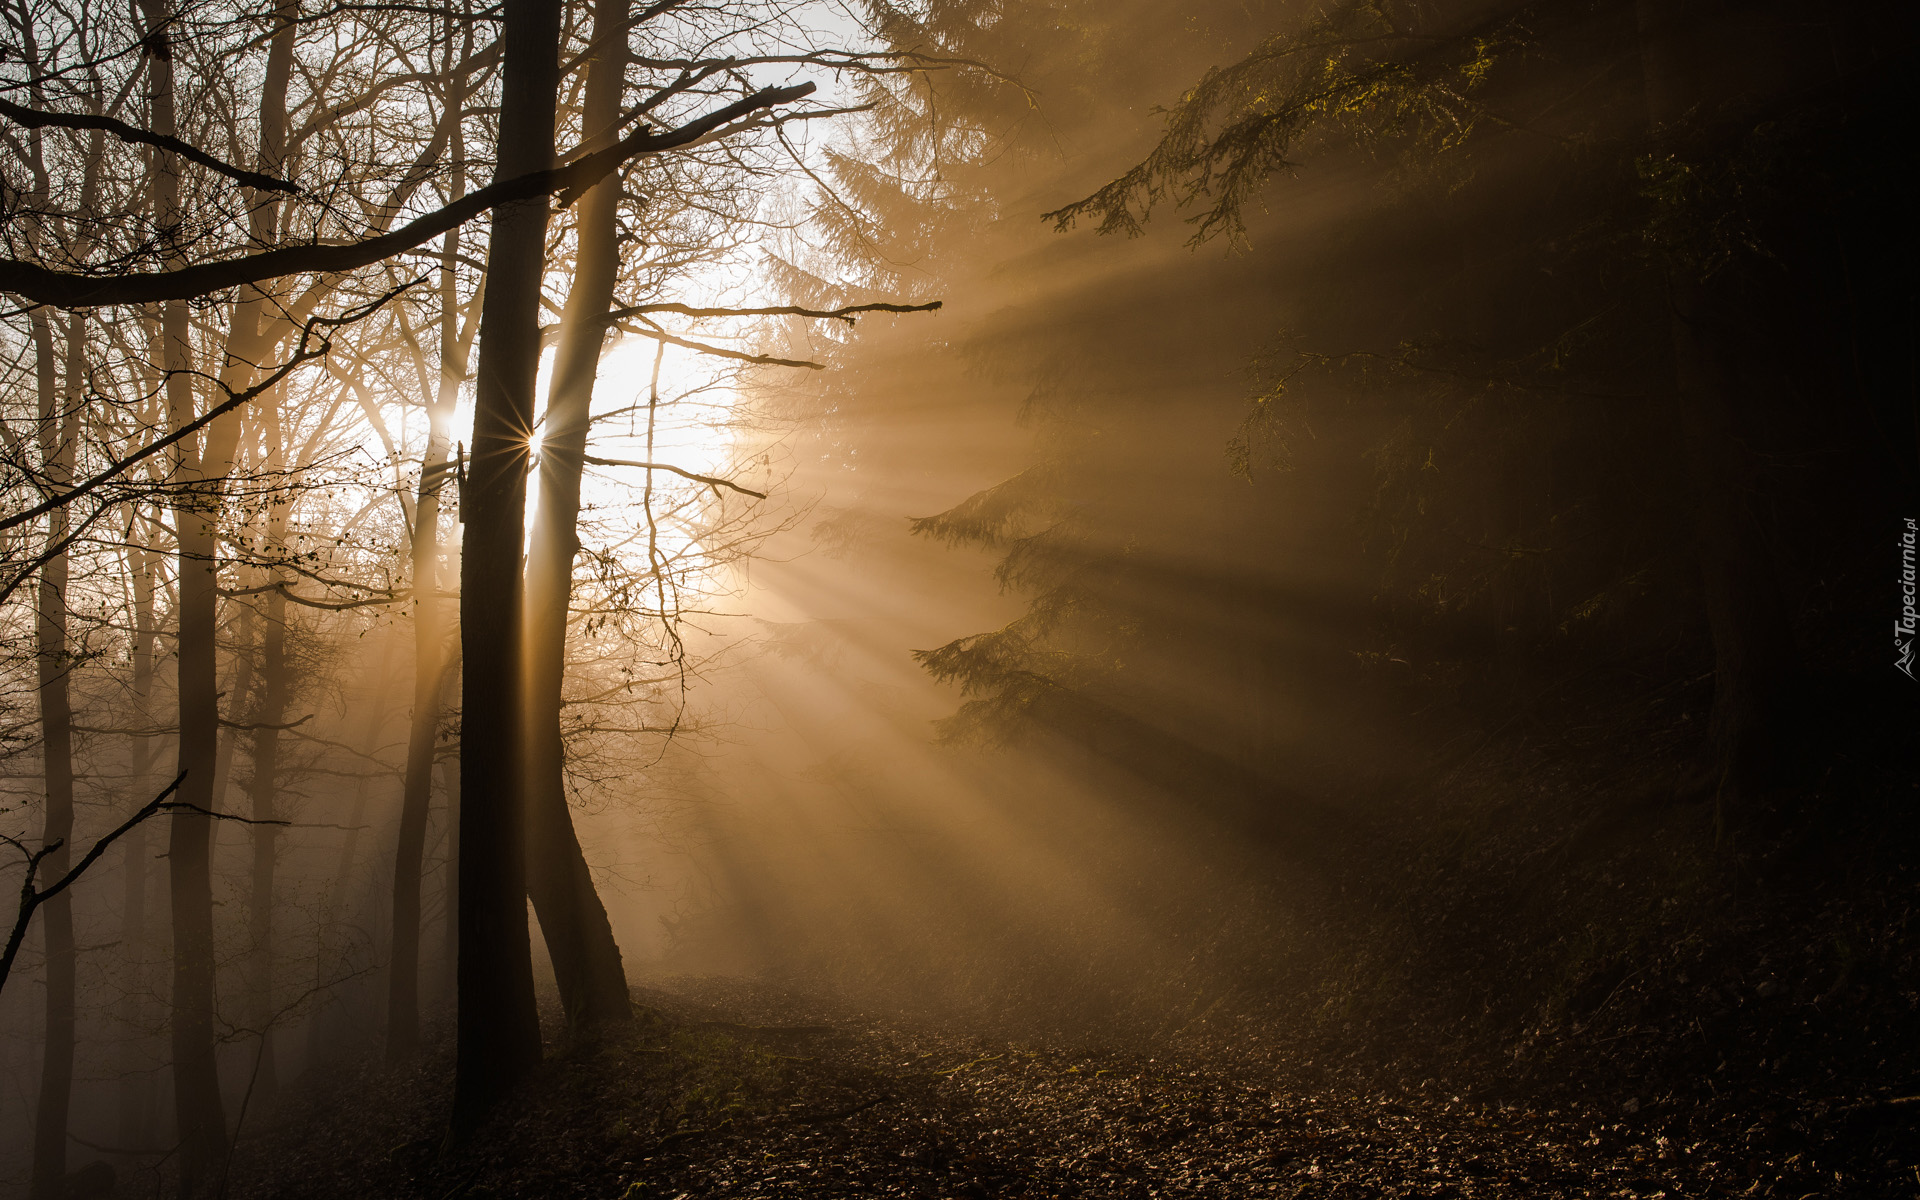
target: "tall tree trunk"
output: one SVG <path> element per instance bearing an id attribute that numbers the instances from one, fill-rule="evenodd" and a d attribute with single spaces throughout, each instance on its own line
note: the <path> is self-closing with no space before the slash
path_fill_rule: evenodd
<path id="1" fill-rule="evenodd" d="M 48 900 L 41 915 L 46 958 L 45 1026 L 34 1141 L 31 1193 L 38 1200 L 55 1200 L 64 1193 L 75 1045 L 76 957 L 70 891 Z M 74 804 L 67 609 L 68 557 L 59 551 L 40 570 L 36 627 L 36 651 L 45 794 L 42 846 L 57 846 L 42 863 L 48 878 L 58 878 L 70 867 Z M 72 478 L 80 408 L 57 388 L 54 341 L 47 310 L 37 308 L 30 316 L 31 335 L 38 358 L 40 456 L 50 489 L 63 489 Z M 63 507 L 48 515 L 48 549 L 58 548 L 69 534 L 68 514 Z"/>
<path id="2" fill-rule="evenodd" d="M 465 382 L 478 315 L 477 305 L 462 306 L 457 285 L 462 228 L 456 226 L 443 237 L 440 270 L 439 367 L 435 394 L 427 400 L 429 435 L 418 489 L 411 549 L 415 597 L 415 679 L 392 896 L 393 924 L 389 972 L 387 1055 L 390 1062 L 401 1062 L 417 1052 L 419 1038 L 420 1004 L 421 887 L 440 716 L 446 706 L 447 634 L 441 590 L 441 500 L 451 465 L 449 458 L 453 420 L 460 391 Z M 455 119 L 450 136 L 454 172 L 448 195 L 457 199 L 466 189 L 464 127 Z M 451 113 L 465 104 L 468 80 L 448 78 L 443 102 Z M 454 892 L 450 886 L 446 897 L 448 929 L 453 928 Z M 459 54 L 464 62 L 472 49 L 470 22 Z M 450 819 L 457 814 L 457 788 L 448 789 Z M 449 853 L 458 853 L 450 820 Z"/>
<path id="3" fill-rule="evenodd" d="M 133 631 L 131 653 L 134 734 L 129 741 L 130 798 L 136 807 L 149 797 L 153 770 L 153 740 L 145 731 L 153 720 L 149 705 L 153 681 L 155 584 L 151 574 L 159 558 L 147 551 L 137 505 L 130 505 L 127 566 L 131 583 Z M 141 823 L 125 836 L 121 946 L 129 967 L 123 1017 L 129 1042 L 145 1040 L 149 1009 L 147 998 L 150 981 L 145 955 L 149 948 L 147 907 L 149 887 L 149 823 Z M 122 1145 L 141 1148 L 149 1144 L 155 1097 L 153 1073 L 125 1062 L 119 1089 L 119 1138 Z"/>
<path id="4" fill-rule="evenodd" d="M 1757 506 L 1758 467 L 1742 422 L 1730 358 L 1736 353 L 1727 287 L 1703 281 L 1695 264 L 1671 256 L 1665 267 L 1680 426 L 1697 495 L 1696 532 L 1703 599 L 1715 651 L 1715 693 L 1708 726 L 1708 787 L 1735 794 L 1764 783 L 1781 764 L 1790 733 L 1785 708 L 1799 670 L 1791 625 L 1770 566 Z M 1677 4 L 1636 0 L 1646 109 L 1656 137 L 1679 138 L 1688 122 L 1708 119 L 1711 99 L 1701 79 L 1716 39 L 1705 23 L 1713 14 L 1700 0 Z"/>
<path id="5" fill-rule="evenodd" d="M 525 899 L 521 569 L 527 467 L 540 343 L 538 324 L 548 211 L 542 200 L 498 207 L 493 213 L 487 284 L 482 311 L 472 460 L 462 500 L 461 636 L 463 645 L 462 760 L 457 1051 L 452 1139 L 462 1141 L 539 1061 L 540 1048 Z M 559 0 L 506 0 L 497 180 L 552 166 L 558 78 Z"/>
<path id="6" fill-rule="evenodd" d="M 267 592 L 263 603 L 260 660 L 261 698 L 253 716 L 252 747 L 253 774 L 249 786 L 252 862 L 249 902 L 249 960 L 247 1022 L 260 1038 L 252 1094 L 255 1104 L 270 1104 L 279 1084 L 272 1026 L 275 958 L 274 899 L 277 859 L 277 795 L 281 726 L 286 720 L 292 689 L 287 650 L 287 598 L 281 590 Z M 264 550 L 275 558 L 284 553 L 288 510 L 298 475 L 291 475 L 271 493 Z M 261 412 L 262 464 L 292 472 L 299 465 L 289 462 L 278 407 L 269 403 Z M 270 580 L 283 583 L 283 574 L 276 565 L 268 568 Z"/>
<path id="7" fill-rule="evenodd" d="M 573 561 L 578 551 L 577 522 L 591 402 L 619 266 L 616 220 L 621 185 L 617 174 L 591 189 L 579 204 L 574 276 L 564 312 L 545 416 L 538 474 L 539 492 L 527 569 L 529 888 L 554 968 L 570 1031 L 577 1034 L 632 1015 L 619 949 L 581 850 L 566 799 L 561 713 Z M 596 0 L 592 46 L 584 90 L 583 127 L 589 149 L 609 144 L 617 134 L 627 48 L 626 0 Z"/>
<path id="8" fill-rule="evenodd" d="M 392 927 L 388 1002 L 387 1059 L 393 1063 L 411 1058 L 418 1048 L 422 874 L 446 653 L 439 576 L 441 495 L 447 473 L 452 417 L 466 370 L 459 334 L 454 265 L 458 252 L 458 230 L 446 234 L 442 265 L 441 368 L 437 394 L 428 406 L 429 436 L 418 489 L 412 544 L 415 650 L 414 702 L 411 716 L 392 896 Z"/>
<path id="9" fill-rule="evenodd" d="M 183 1146 L 183 1190 L 189 1191 L 215 1168 L 225 1148 L 225 1121 L 215 1064 L 213 899 L 211 889 L 211 819 L 194 812 L 176 812 L 170 819 L 168 854 L 174 947 L 173 998 L 173 1059 L 178 1133 Z M 214 630 L 217 612 L 214 519 L 206 492 L 184 489 L 176 493 L 173 507 L 178 543 L 178 621 L 179 769 L 186 774 L 179 795 L 184 802 L 209 811 L 214 803 L 218 720 Z M 193 420 L 192 387 L 186 375 L 188 329 L 184 305 L 168 304 L 165 316 L 170 394 L 175 428 Z M 181 453 L 183 477 L 195 474 L 197 456 L 189 450 Z"/>
<path id="10" fill-rule="evenodd" d="M 458 935 L 460 810 L 459 798 L 461 794 L 459 749 L 457 741 L 452 747 L 436 747 L 435 758 L 440 774 L 441 793 L 446 798 L 447 852 L 442 881 L 443 922 L 438 966 L 443 990 L 443 1004 L 450 1009 L 456 1005 L 459 951 Z M 464 684 L 457 630 L 449 635 L 449 659 L 444 665 L 439 705 L 441 711 L 455 711 L 454 699 Z M 448 543 L 447 573 L 457 576 L 459 571 L 459 541 L 453 540 Z"/>
<path id="11" fill-rule="evenodd" d="M 247 1020 L 260 1039 L 251 1094 L 256 1102 L 269 1102 L 278 1086 L 271 1025 L 273 976 L 273 893 L 278 842 L 275 821 L 279 736 L 290 692 L 286 651 L 286 598 L 279 590 L 265 595 L 261 651 L 262 696 L 253 733 L 253 776 L 249 790 L 252 814 L 249 913 L 249 968 L 247 974 Z M 288 133 L 287 99 L 298 27 L 298 0 L 278 0 L 261 91 L 256 168 L 277 175 L 285 162 Z M 244 288 L 232 308 L 222 379 L 228 392 L 251 387 L 284 319 L 274 317 L 266 290 Z M 256 400 L 262 427 L 262 467 L 290 469 L 295 465 L 281 461 L 284 450 L 276 393 Z M 280 205 L 275 193 L 255 191 L 250 195 L 249 234 L 254 245 L 269 245 L 277 240 Z M 240 422 L 231 417 L 209 429 L 208 441 L 212 470 L 224 476 L 238 441 Z M 283 548 L 289 497 L 285 487 L 275 489 L 267 515 L 266 552 L 279 555 Z M 242 646 L 241 672 L 250 674 L 251 639 Z M 276 566 L 267 570 L 274 583 L 284 579 Z M 236 696 L 245 696 L 245 688 L 236 685 Z"/>
<path id="12" fill-rule="evenodd" d="M 222 694 L 227 697 L 228 716 L 222 720 L 238 722 L 244 719 L 248 702 L 254 691 L 256 670 L 255 611 L 248 604 L 231 605 L 228 628 L 232 647 L 232 663 L 227 685 Z M 214 811 L 229 811 L 228 799 L 232 777 L 232 765 L 239 739 L 231 734 L 219 738 L 214 781 Z M 219 852 L 220 829 L 216 826 L 214 838 L 215 854 Z"/>
<path id="13" fill-rule="evenodd" d="M 210 818 L 194 812 L 176 811 L 170 818 L 168 855 L 173 934 L 172 1058 L 182 1194 L 190 1194 L 215 1172 L 226 1148 L 226 1122 L 218 1077 L 214 1033 L 215 975 Z M 179 444 L 176 476 L 187 484 L 171 494 L 178 556 L 177 652 L 178 672 L 180 800 L 207 811 L 213 806 L 218 729 L 215 635 L 217 613 L 215 525 L 218 497 L 197 486 L 209 459 L 189 437 Z M 173 16 L 168 0 L 141 0 L 150 83 L 150 129 L 164 137 L 177 136 L 170 24 Z M 161 312 L 162 367 L 170 421 L 177 430 L 196 418 L 189 323 L 184 302 L 165 302 Z M 181 215 L 178 159 L 170 151 L 155 152 L 152 180 L 155 219 L 164 242 L 176 243 Z M 169 262 L 179 262 L 178 249 L 170 249 Z"/>
<path id="14" fill-rule="evenodd" d="M 74 784 L 67 593 L 70 565 L 64 546 L 71 530 L 69 513 L 63 508 L 49 514 L 46 545 L 51 557 L 41 570 L 37 587 L 36 644 L 38 699 L 41 716 L 45 802 L 42 846 L 56 846 L 42 866 L 51 877 L 64 873 L 72 859 Z M 47 966 L 44 1032 L 30 1189 L 35 1198 L 59 1196 L 64 1188 L 75 1048 L 77 955 L 70 894 L 64 893 L 47 902 L 42 924 Z M 76 311 L 67 315 L 64 372 L 57 363 L 51 314 L 36 308 L 29 316 L 30 337 L 36 357 L 39 456 L 48 488 L 62 490 L 73 480 L 86 390 L 85 317 Z M 98 131 L 89 138 L 80 198 L 80 212 L 90 212 L 97 204 L 105 145 Z M 48 186 L 39 132 L 28 136 L 28 159 L 34 178 L 35 209 L 42 207 Z M 39 64 L 39 50 L 30 21 L 20 27 L 26 62 Z M 70 242 L 70 253 L 84 260 L 95 239 L 89 226 Z M 38 82 L 28 85 L 34 107 L 44 106 Z M 29 227 L 35 238 L 43 229 L 36 219 Z"/>

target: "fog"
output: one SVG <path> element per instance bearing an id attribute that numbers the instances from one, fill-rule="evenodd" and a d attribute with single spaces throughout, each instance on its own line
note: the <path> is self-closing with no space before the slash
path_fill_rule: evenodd
<path id="1" fill-rule="evenodd" d="M 1604 1107 L 1636 1070 L 1675 1097 L 1762 1043 L 1771 1087 L 1862 1112 L 1911 1083 L 1905 1051 L 1835 1050 L 1819 1024 L 1890 1021 L 1914 969 L 1891 914 L 1910 890 L 1911 504 L 1920 451 L 1911 375 L 1910 220 L 1882 160 L 1901 132 L 1912 22 L 1889 9 L 1627 4 L 757 5 L 510 4 L 500 11 L 144 3 L 112 17 L 21 4 L 5 52 L 4 654 L 4 884 L 23 896 L 0 1006 L 0 1187 L 37 1197 L 287 1189 L 255 1159 L 374 1076 L 433 1095 L 431 1187 L 555 1066 L 749 988 L 728 1029 L 814 1029 L 820 1018 L 1080 1054 L 1186 1055 L 1239 1072 L 1319 1069 L 1335 1090 L 1408 1087 Z M 1737 1065 L 1691 1104 L 1735 1124 L 1765 1103 Z M 1802 977 L 1806 1020 L 1725 998 Z"/>

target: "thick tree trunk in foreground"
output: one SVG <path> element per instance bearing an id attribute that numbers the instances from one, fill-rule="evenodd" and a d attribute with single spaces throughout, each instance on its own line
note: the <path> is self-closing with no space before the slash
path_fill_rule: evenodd
<path id="1" fill-rule="evenodd" d="M 539 353 L 539 304 L 548 216 L 544 200 L 503 206 L 494 213 L 481 327 L 472 460 L 462 502 L 464 533 L 461 576 L 462 701 L 458 1012 L 455 1095 L 451 1134 L 456 1143 L 471 1135 L 488 1111 L 539 1063 L 540 1050 L 525 902 L 521 567 L 526 478 Z M 502 29 L 504 52 L 497 180 L 547 168 L 553 162 L 560 7 L 558 0 L 507 0 Z"/>
<path id="2" fill-rule="evenodd" d="M 561 715 L 573 560 L 578 550 L 577 519 L 592 396 L 619 264 L 616 222 L 620 185 L 617 175 L 596 185 L 579 203 L 574 277 L 565 308 L 545 416 L 538 476 L 539 492 L 527 567 L 528 743 L 529 889 L 554 967 L 570 1030 L 577 1033 L 632 1016 L 619 949 L 580 848 L 566 800 Z M 626 57 L 626 6 L 622 0 L 597 0 L 592 43 L 598 48 L 587 69 L 582 120 L 591 148 L 611 143 L 616 133 Z"/>
<path id="3" fill-rule="evenodd" d="M 1727 284 L 1704 281 L 1692 262 L 1665 263 L 1680 424 L 1697 494 L 1696 525 L 1703 597 L 1715 651 L 1715 693 L 1708 727 L 1709 787 L 1732 794 L 1765 785 L 1784 761 L 1790 733 L 1785 709 L 1799 670 L 1791 626 L 1769 563 L 1758 510 L 1758 467 L 1742 417 L 1731 358 L 1739 352 Z M 1700 2 L 1666 4 L 1637 0 L 1637 13 L 1647 114 L 1657 136 L 1678 136 L 1687 123 L 1712 120 L 1712 97 L 1703 81 L 1718 39 L 1705 24 L 1713 14 Z"/>

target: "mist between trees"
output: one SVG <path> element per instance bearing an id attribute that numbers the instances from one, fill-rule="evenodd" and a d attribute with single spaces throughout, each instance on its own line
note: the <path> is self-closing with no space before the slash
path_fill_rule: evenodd
<path id="1" fill-rule="evenodd" d="M 215 1187 L 243 1122 L 359 1023 L 383 1027 L 387 1056 L 403 1062 L 418 1050 L 423 1009 L 461 995 L 457 1139 L 540 1058 L 524 897 L 532 897 L 575 1030 L 627 1017 L 622 961 L 568 813 L 568 795 L 596 791 L 700 732 L 689 690 L 724 642 L 686 624 L 727 604 L 731 563 L 789 518 L 761 504 L 780 478 L 780 417 L 735 397 L 751 368 L 816 369 L 861 314 L 938 308 L 877 293 L 818 309 L 771 290 L 762 258 L 796 233 L 785 206 L 818 170 L 829 121 L 899 103 L 936 64 L 820 12 L 661 4 L 458 6 L 19 8 L 9 16 L 4 285 L 17 300 L 8 321 L 6 579 L 10 675 L 23 689 L 6 722 L 19 803 L 23 914 L 37 909 L 38 937 L 6 995 L 12 1031 L 39 1030 L 32 1191 L 64 1195 L 77 1085 L 87 1137 L 175 1174 L 185 1192 Z M 178 761 L 177 792 L 92 858 L 85 842 L 145 806 Z"/>
<path id="2" fill-rule="evenodd" d="M 636 975 L 784 973 L 1023 1029 L 1179 1032 L 1211 1001 L 1320 997 L 1338 957 L 1361 1005 L 1455 970 L 1402 953 L 1426 903 L 1461 913 L 1639 814 L 1705 813 L 1715 847 L 1763 814 L 1806 813 L 1848 705 L 1878 704 L 1893 559 L 1872 550 L 1916 472 L 1900 201 L 1871 160 L 1896 134 L 1911 21 L 1889 9 L 1632 3 L 1264 5 L 581 3 L 17 2 L 0 37 L 0 490 L 0 779 L 21 920 L 0 985 L 9 1169 L 36 1199 L 68 1195 L 84 1162 L 188 1196 L 227 1192 L 243 1144 L 332 1066 L 374 1058 L 407 1070 L 452 1030 L 447 1153 L 465 1148 L 543 1061 L 540 995 L 556 1000 L 546 1041 L 580 1046 L 631 1023 Z M 1499 1030 L 1551 1028 L 1576 985 L 1646 946 L 1557 960 L 1586 900 L 1541 918 L 1508 978 L 1436 984 Z"/>

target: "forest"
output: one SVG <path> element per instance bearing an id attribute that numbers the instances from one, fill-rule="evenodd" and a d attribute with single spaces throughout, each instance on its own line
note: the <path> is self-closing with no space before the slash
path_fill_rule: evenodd
<path id="1" fill-rule="evenodd" d="M 1881 0 L 346 0 L 3 0 L 0 56 L 0 1194 L 29 1200 L 1002 1198 L 1920 1196 L 1920 683 L 1920 334 L 1911 186 L 1898 183 L 1920 105 L 1920 9 Z"/>

